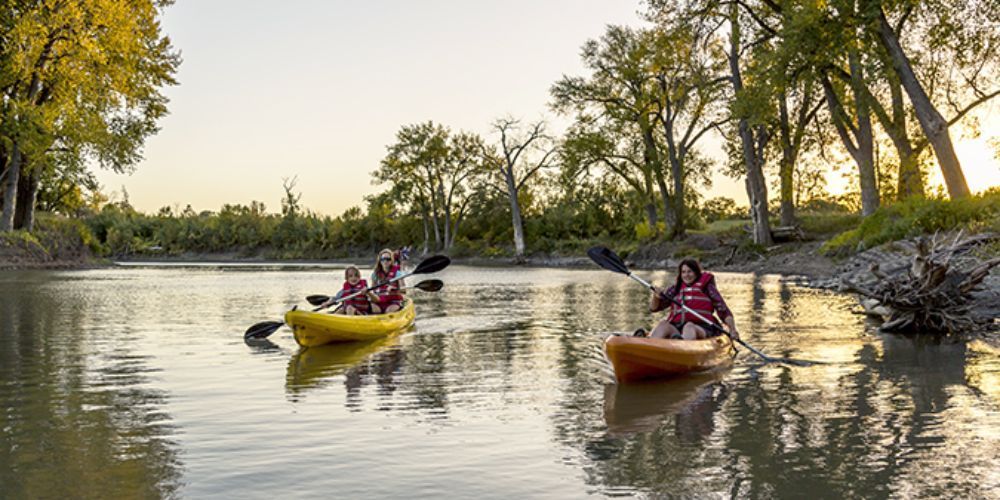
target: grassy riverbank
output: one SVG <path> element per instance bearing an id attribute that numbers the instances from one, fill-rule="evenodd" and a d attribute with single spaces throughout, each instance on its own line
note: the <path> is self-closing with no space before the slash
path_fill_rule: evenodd
<path id="1" fill-rule="evenodd" d="M 100 256 L 103 248 L 82 220 L 65 218 L 48 214 L 39 214 L 33 232 L 19 230 L 0 234 L 0 269 L 34 269 L 77 268 L 101 265 L 105 262 Z"/>

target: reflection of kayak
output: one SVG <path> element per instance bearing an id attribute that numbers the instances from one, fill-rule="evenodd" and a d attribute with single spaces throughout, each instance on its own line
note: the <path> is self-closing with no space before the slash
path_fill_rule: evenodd
<path id="1" fill-rule="evenodd" d="M 660 425 L 664 416 L 678 413 L 697 399 L 704 388 L 724 379 L 725 370 L 716 370 L 705 373 L 701 373 L 665 382 L 655 382 L 640 384 L 610 384 L 606 386 L 604 396 L 604 417 L 610 433 L 618 435 L 652 430 Z"/>
<path id="2" fill-rule="evenodd" d="M 296 341 L 303 346 L 308 347 L 340 342 L 371 340 L 383 337 L 412 325 L 415 315 L 415 310 L 412 300 L 407 300 L 402 310 L 394 313 L 362 316 L 351 316 L 293 310 L 285 314 L 285 323 L 293 329 Z"/>
<path id="3" fill-rule="evenodd" d="M 645 379 L 669 377 L 707 371 L 731 363 L 732 343 L 728 336 L 723 335 L 702 340 L 651 339 L 639 337 L 611 336 L 605 341 L 605 351 L 614 368 L 617 380 L 621 382 L 631 382 Z"/>
<path id="4" fill-rule="evenodd" d="M 323 381 L 340 374 L 356 366 L 369 357 L 385 350 L 396 344 L 399 339 L 399 335 L 389 335 L 376 340 L 359 342 L 343 343 L 303 348 L 291 357 L 287 369 L 287 378 L 286 383 L 289 390 L 293 392 L 306 388 L 321 385 Z"/>

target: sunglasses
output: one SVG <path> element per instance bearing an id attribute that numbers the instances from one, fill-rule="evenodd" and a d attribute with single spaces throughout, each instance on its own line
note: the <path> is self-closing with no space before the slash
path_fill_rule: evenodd
<path id="1" fill-rule="evenodd" d="M 380 261 L 390 261 L 393 259 L 390 257 L 382 257 L 381 256 Z"/>

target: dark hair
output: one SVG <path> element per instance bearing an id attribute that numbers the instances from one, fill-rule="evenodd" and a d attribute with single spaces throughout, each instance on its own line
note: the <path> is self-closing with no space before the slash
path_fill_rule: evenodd
<path id="1" fill-rule="evenodd" d="M 689 258 L 681 261 L 678 266 L 677 271 L 676 285 L 678 292 L 684 284 L 681 276 L 682 272 L 682 267 L 685 266 L 689 267 L 695 274 L 695 281 L 701 278 L 702 273 L 702 269 L 699 263 L 696 259 Z"/>

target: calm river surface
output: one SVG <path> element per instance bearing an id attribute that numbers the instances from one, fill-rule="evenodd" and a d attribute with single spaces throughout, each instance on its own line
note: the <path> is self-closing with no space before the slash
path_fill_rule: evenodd
<path id="1" fill-rule="evenodd" d="M 453 266 L 438 275 L 447 284 L 439 294 L 415 292 L 418 315 L 413 329 L 376 343 L 300 349 L 285 327 L 261 345 L 245 345 L 241 333 L 254 322 L 276 318 L 307 295 L 336 291 L 342 282 L 341 268 L 298 270 L 201 266 L 0 273 L 0 498 L 183 498 L 398 497 L 510 498 L 606 496 L 753 497 L 931 497 L 1000 498 L 1000 355 L 978 344 L 942 344 L 874 333 L 853 310 L 852 298 L 795 286 L 776 276 L 719 273 L 720 286 L 748 343 L 768 353 L 830 362 L 808 368 L 762 365 L 744 349 L 731 370 L 709 376 L 634 386 L 616 386 L 602 351 L 602 337 L 651 323 L 645 290 L 625 278 L 599 270 L 508 269 Z M 666 273 L 644 273 L 662 283 Z"/>

